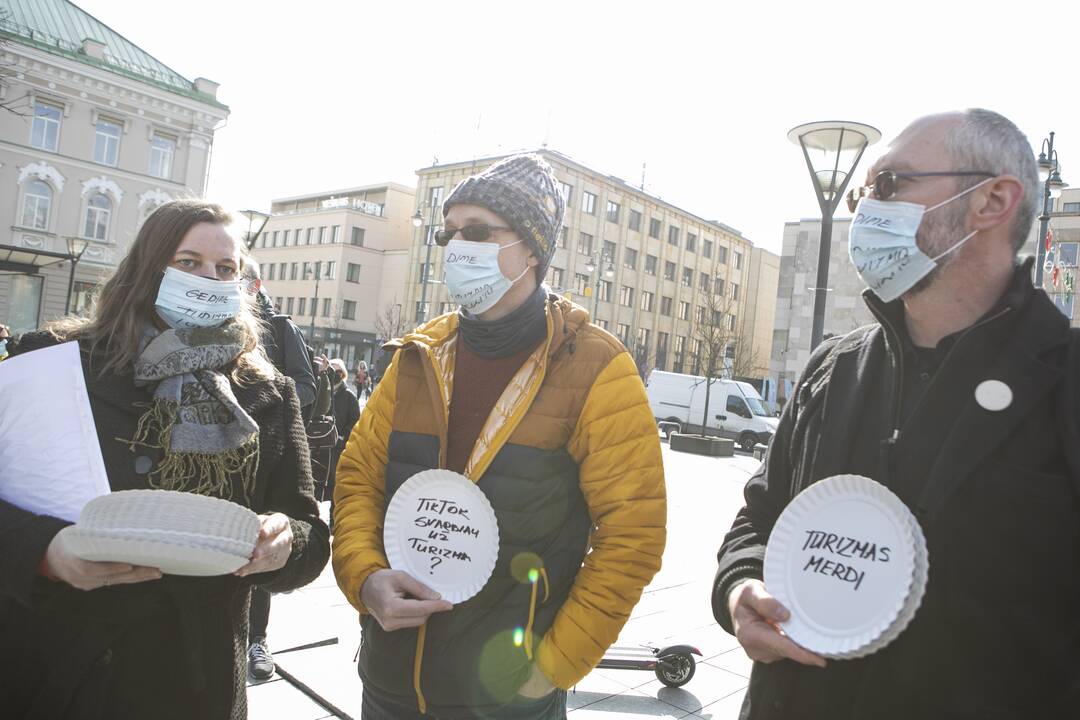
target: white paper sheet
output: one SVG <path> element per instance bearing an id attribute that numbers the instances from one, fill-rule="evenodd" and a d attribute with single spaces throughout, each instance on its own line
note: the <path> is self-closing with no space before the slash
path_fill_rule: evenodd
<path id="1" fill-rule="evenodd" d="M 13 357 L 0 364 L 0 499 L 32 512 L 76 522 L 83 506 L 94 497 L 109 493 L 110 489 L 88 397 L 77 342 L 70 342 Z"/>

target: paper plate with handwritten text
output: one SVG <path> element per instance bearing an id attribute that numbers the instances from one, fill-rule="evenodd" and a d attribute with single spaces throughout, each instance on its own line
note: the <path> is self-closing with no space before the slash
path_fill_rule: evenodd
<path id="1" fill-rule="evenodd" d="M 838 475 L 817 482 L 795 497 L 778 518 L 767 545 L 764 570 L 765 588 L 791 612 L 791 619 L 780 626 L 791 639 L 808 650 L 832 658 L 853 658 L 875 653 L 897 637 L 912 620 L 924 595 L 929 565 L 925 540 L 917 520 L 899 498 L 879 483 L 858 475 Z"/>
<path id="2" fill-rule="evenodd" d="M 487 497 L 470 479 L 452 471 L 436 469 L 418 473 L 407 480 L 392 497 L 387 510 L 384 527 L 384 548 L 391 567 L 406 572 L 436 591 L 446 600 L 455 604 L 470 599 L 484 587 L 495 566 L 499 549 L 499 530 L 495 514 Z"/>

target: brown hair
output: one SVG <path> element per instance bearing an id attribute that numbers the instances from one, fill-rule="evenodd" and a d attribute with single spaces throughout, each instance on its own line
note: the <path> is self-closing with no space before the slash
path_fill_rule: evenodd
<path id="1" fill-rule="evenodd" d="M 139 354 L 141 340 L 147 323 L 152 322 L 156 313 L 155 304 L 164 269 L 168 267 L 181 241 L 191 228 L 202 222 L 224 225 L 231 224 L 232 217 L 219 205 L 198 199 L 182 199 L 163 204 L 146 219 L 127 254 L 112 275 L 104 284 L 87 317 L 68 316 L 47 325 L 45 329 L 61 340 L 89 340 L 93 351 L 102 351 L 107 358 L 100 373 L 124 371 L 132 367 Z M 247 293 L 240 293 L 244 299 L 239 315 L 234 320 L 244 332 L 244 350 L 228 373 L 236 383 L 245 384 L 274 377 L 274 370 L 259 344 L 260 324 Z"/>

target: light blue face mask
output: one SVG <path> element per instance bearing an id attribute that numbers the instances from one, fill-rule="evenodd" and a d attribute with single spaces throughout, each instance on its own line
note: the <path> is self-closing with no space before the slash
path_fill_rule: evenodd
<path id="1" fill-rule="evenodd" d="M 241 308 L 241 289 L 238 281 L 219 281 L 184 272 L 170 267 L 165 270 L 154 307 L 162 319 L 173 328 L 216 327 L 237 316 Z"/>
<path id="2" fill-rule="evenodd" d="M 499 266 L 499 251 L 524 242 L 520 240 L 501 247 L 493 242 L 475 242 L 463 240 L 450 240 L 447 246 L 444 264 L 444 275 L 449 297 L 472 315 L 484 313 L 498 303 L 510 288 L 530 270 L 528 263 L 520 274 L 512 280 L 503 275 Z"/>
<path id="3" fill-rule="evenodd" d="M 932 258 L 924 254 L 917 246 L 916 235 L 924 215 L 953 201 L 995 178 L 989 178 L 954 196 L 929 208 L 919 204 L 895 201 L 882 201 L 864 197 L 858 204 L 849 231 L 849 256 L 863 282 L 884 302 L 891 302 L 906 293 L 935 268 L 938 260 L 956 250 L 978 232 L 973 231 L 947 250 Z"/>

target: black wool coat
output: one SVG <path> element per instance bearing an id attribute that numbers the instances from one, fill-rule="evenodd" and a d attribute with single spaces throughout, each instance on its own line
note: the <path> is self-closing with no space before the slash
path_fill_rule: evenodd
<path id="1" fill-rule="evenodd" d="M 253 583 L 273 592 L 301 587 L 316 578 L 329 558 L 329 530 L 320 519 L 313 495 L 307 443 L 293 380 L 277 375 L 273 380 L 233 389 L 239 403 L 259 425 L 260 463 L 249 507 L 257 513 L 281 512 L 289 517 L 294 539 L 292 553 L 282 569 L 241 579 L 232 575 L 207 578 L 165 576 L 162 580 L 82 591 L 39 575 L 38 567 L 52 538 L 69 523 L 59 519 L 32 514 L 0 501 L 0 717 L 51 720 L 120 720 L 140 718 L 224 720 L 246 718 L 246 644 L 248 600 Z M 146 489 L 148 472 L 162 460 L 162 451 L 139 447 L 133 451 L 117 438 L 132 438 L 139 418 L 151 398 L 146 388 L 137 388 L 130 373 L 99 377 L 84 346 L 84 372 L 98 438 L 112 490 Z M 22 337 L 14 355 L 56 343 L 49 335 L 33 334 Z"/>
<path id="2" fill-rule="evenodd" d="M 866 300 L 880 322 L 820 345 L 785 409 L 764 464 L 745 486 L 746 503 L 720 548 L 712 605 L 718 622 L 731 632 L 727 593 L 742 578 L 761 578 L 765 545 L 780 513 L 799 491 L 823 478 L 846 473 L 866 475 L 888 486 L 911 508 L 925 533 L 929 552 L 929 579 L 924 600 L 911 624 L 892 644 L 870 656 L 854 660 L 830 660 L 823 670 L 785 661 L 754 665 L 742 717 L 754 720 L 797 720 L 1063 718 L 1080 716 L 1080 431 L 1080 338 L 1044 293 L 1032 288 L 1029 262 L 1017 267 L 1011 287 L 990 315 L 958 334 L 921 400 L 904 422 L 899 411 L 903 311 L 898 303 L 886 305 L 869 295 Z M 975 398 L 975 388 L 987 379 L 1005 383 L 1012 391 L 1012 402 L 1003 409 L 985 409 Z"/>

